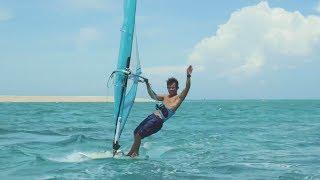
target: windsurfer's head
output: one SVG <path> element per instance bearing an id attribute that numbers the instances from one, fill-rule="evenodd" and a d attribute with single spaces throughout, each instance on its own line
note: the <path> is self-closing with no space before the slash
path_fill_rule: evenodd
<path id="1" fill-rule="evenodd" d="M 179 84 L 177 79 L 173 77 L 172 77 L 168 79 L 167 82 L 167 88 L 170 96 L 171 95 L 176 95 L 177 93 L 178 88 L 179 90 Z"/>

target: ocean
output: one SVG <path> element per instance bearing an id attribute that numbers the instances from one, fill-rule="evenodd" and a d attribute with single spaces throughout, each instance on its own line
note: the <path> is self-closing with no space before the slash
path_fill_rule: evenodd
<path id="1" fill-rule="evenodd" d="M 173 117 L 167 121 L 158 133 L 143 139 L 139 157 L 134 159 L 119 155 L 113 158 L 111 153 L 115 122 L 113 118 L 113 103 L 0 103 L 0 179 L 140 179 L 266 179 L 320 179 L 320 100 L 204 100 L 184 102 Z M 133 141 L 133 130 L 143 119 L 153 111 L 154 103 L 135 103 L 130 116 L 120 140 L 122 152 L 127 153 Z"/>

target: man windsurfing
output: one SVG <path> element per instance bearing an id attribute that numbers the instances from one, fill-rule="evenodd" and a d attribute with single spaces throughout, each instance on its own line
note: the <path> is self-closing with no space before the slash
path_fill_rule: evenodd
<path id="1" fill-rule="evenodd" d="M 157 132 L 161 129 L 164 122 L 174 115 L 176 111 L 184 100 L 188 93 L 191 85 L 191 75 L 193 69 L 191 65 L 187 68 L 187 75 L 186 86 L 179 95 L 177 91 L 179 89 L 179 85 L 178 80 L 172 77 L 167 80 L 167 86 L 168 94 L 164 95 L 157 95 L 152 89 L 147 79 L 145 81 L 148 93 L 152 99 L 158 101 L 162 101 L 162 103 L 156 106 L 156 110 L 139 124 L 137 128 L 134 131 L 134 142 L 131 149 L 127 155 L 128 156 L 134 157 L 139 155 L 139 150 L 141 143 L 141 139 L 149 136 Z"/>

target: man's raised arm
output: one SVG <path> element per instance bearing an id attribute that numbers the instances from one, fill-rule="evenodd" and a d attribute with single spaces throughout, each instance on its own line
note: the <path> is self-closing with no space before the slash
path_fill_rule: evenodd
<path id="1" fill-rule="evenodd" d="M 187 68 L 187 75 L 186 86 L 182 92 L 181 91 L 180 97 L 181 101 L 183 101 L 187 95 L 191 86 L 191 74 L 193 69 L 191 65 Z"/>

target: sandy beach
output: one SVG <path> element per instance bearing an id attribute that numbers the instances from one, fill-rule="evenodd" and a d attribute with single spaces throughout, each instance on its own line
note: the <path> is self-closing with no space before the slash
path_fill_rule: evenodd
<path id="1" fill-rule="evenodd" d="M 12 95 L 14 96 L 0 96 L 0 102 L 113 102 L 113 97 L 111 96 L 16 96 Z M 142 98 L 136 98 L 135 102 L 150 102 L 153 100 Z"/>

